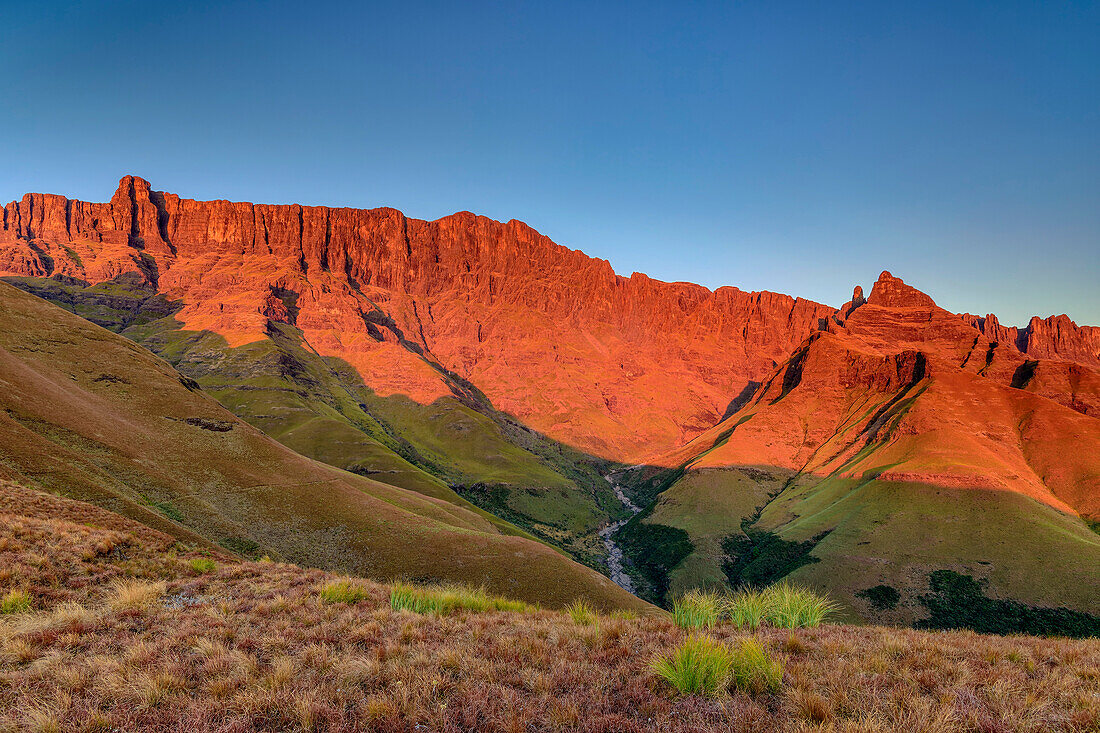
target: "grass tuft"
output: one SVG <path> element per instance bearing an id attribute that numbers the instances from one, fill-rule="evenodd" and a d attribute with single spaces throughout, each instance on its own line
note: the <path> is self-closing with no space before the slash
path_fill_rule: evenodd
<path id="1" fill-rule="evenodd" d="M 587 601 L 578 598 L 566 608 L 566 611 L 575 624 L 585 626 L 590 626 L 598 623 L 598 615 L 594 608 Z"/>
<path id="2" fill-rule="evenodd" d="M 651 670 L 682 694 L 697 694 L 717 696 L 725 693 L 732 677 L 735 661 L 733 652 L 728 646 L 709 637 L 697 637 L 686 640 L 671 654 L 658 657 L 651 663 Z"/>
<path id="3" fill-rule="evenodd" d="M 319 594 L 322 601 L 328 603 L 357 603 L 368 598 L 369 594 L 366 588 L 347 579 L 329 581 L 321 587 Z"/>
<path id="4" fill-rule="evenodd" d="M 143 610 L 149 607 L 162 596 L 165 590 L 165 584 L 161 582 L 149 582 L 135 579 L 119 580 L 112 584 L 112 594 L 107 604 L 114 610 Z"/>
<path id="5" fill-rule="evenodd" d="M 829 599 L 810 590 L 783 582 L 769 587 L 763 592 L 767 609 L 766 619 L 770 625 L 779 628 L 797 628 L 818 626 L 838 610 L 838 606 Z"/>
<path id="6" fill-rule="evenodd" d="M 202 574 L 207 574 L 214 571 L 218 565 L 212 559 L 203 557 L 189 559 L 188 563 L 191 569 L 196 572 Z"/>
<path id="7" fill-rule="evenodd" d="M 744 588 L 731 597 L 727 597 L 725 607 L 727 616 L 734 625 L 740 628 L 746 627 L 755 631 L 768 616 L 769 608 L 769 597 L 765 591 Z"/>
<path id="8" fill-rule="evenodd" d="M 461 610 L 480 612 L 494 611 L 529 612 L 535 608 L 521 601 L 490 595 L 482 588 L 477 589 L 456 585 L 425 587 L 400 582 L 391 585 L 390 603 L 393 610 L 409 610 L 417 613 L 446 614 Z"/>
<path id="9" fill-rule="evenodd" d="M 733 683 L 739 690 L 751 694 L 758 694 L 778 691 L 782 681 L 783 669 L 779 661 L 772 658 L 756 638 L 741 639 L 738 647 L 733 650 L 731 670 Z"/>
<path id="10" fill-rule="evenodd" d="M 0 599 L 0 614 L 10 614 L 23 613 L 29 611 L 31 607 L 32 601 L 30 594 L 25 591 L 12 589 Z"/>
<path id="11" fill-rule="evenodd" d="M 673 604 L 673 615 L 676 625 L 682 628 L 713 628 L 720 620 L 723 610 L 723 597 L 716 593 L 692 590 L 675 600 Z"/>

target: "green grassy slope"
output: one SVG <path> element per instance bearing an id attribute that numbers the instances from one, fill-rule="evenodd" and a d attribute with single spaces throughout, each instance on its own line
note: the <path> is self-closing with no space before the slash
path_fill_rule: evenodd
<path id="1" fill-rule="evenodd" d="M 752 575 L 730 578 L 725 570 L 733 551 L 728 539 L 753 537 L 764 552 L 755 565 L 782 573 L 794 554 L 808 551 L 804 562 L 777 576 L 825 589 L 844 603 L 847 620 L 910 624 L 928 614 L 919 599 L 929 591 L 930 574 L 943 568 L 982 580 L 993 597 L 1013 599 L 1034 606 L 1064 606 L 1093 613 L 1100 612 L 1100 539 L 1082 521 L 1020 494 L 1004 491 L 960 490 L 924 484 L 801 475 L 782 470 L 751 468 L 752 477 L 733 467 L 692 470 L 660 495 L 646 522 L 683 529 L 692 543 L 692 552 L 669 570 L 669 596 L 675 596 L 693 587 L 727 586 L 754 580 Z M 895 608 L 877 609 L 860 593 L 884 584 L 898 591 L 902 598 Z"/>
<path id="2" fill-rule="evenodd" d="M 272 322 L 267 339 L 231 349 L 216 333 L 185 331 L 172 316 L 177 307 L 126 275 L 117 281 L 85 286 L 82 282 L 31 278 L 4 278 L 11 283 L 140 343 L 192 378 L 232 412 L 299 453 L 382 482 L 410 489 L 479 511 L 505 531 L 546 539 L 593 566 L 600 566 L 604 549 L 594 534 L 605 520 L 622 509 L 601 477 L 605 463 L 528 430 L 497 410 L 475 387 L 448 373 L 442 376 L 453 383 L 457 394 L 424 406 L 400 395 L 382 397 L 368 388 L 356 370 L 342 360 L 318 356 L 296 327 Z"/>
<path id="3" fill-rule="evenodd" d="M 828 352 L 825 359 L 816 351 L 836 348 L 825 338 L 811 350 L 814 383 L 781 387 L 785 366 L 735 415 L 669 456 L 663 467 L 633 472 L 632 493 L 643 500 L 657 497 L 638 523 L 650 526 L 651 545 L 635 548 L 637 565 L 666 537 L 681 531 L 686 541 L 663 569 L 671 597 L 693 587 L 763 583 L 784 577 L 825 590 L 843 602 L 849 620 L 910 624 L 928 617 L 934 573 L 948 571 L 975 579 L 989 597 L 1037 607 L 1100 613 L 1100 538 L 1085 521 L 1098 476 L 1094 468 L 1097 423 L 1058 404 L 1008 389 L 980 377 L 947 371 L 888 389 L 846 386 L 834 380 L 826 365 L 844 362 Z M 876 607 L 868 590 L 885 585 L 898 593 L 898 603 Z M 1085 518 L 1065 506 L 1073 500 Z"/>
<path id="4" fill-rule="evenodd" d="M 232 415 L 195 383 L 137 344 L 0 282 L 0 477 L 106 507 L 189 541 L 204 538 L 243 555 L 267 554 L 299 563 L 384 579 L 397 576 L 484 584 L 493 591 L 558 606 L 585 595 L 603 607 L 643 607 L 642 603 L 597 573 L 536 542 L 507 534 L 484 514 L 454 503 L 355 475 L 299 455 Z"/>
<path id="5" fill-rule="evenodd" d="M 945 568 L 986 582 L 992 596 L 1017 600 L 1033 606 L 1063 606 L 1100 614 L 1100 538 L 1086 529 L 1082 521 L 1020 494 L 1004 491 L 961 491 L 919 483 L 801 478 L 766 507 L 755 527 L 776 532 L 786 540 L 802 542 L 827 533 L 811 552 L 816 561 L 799 567 L 791 575 L 792 580 L 830 589 L 850 603 L 856 618 L 908 623 L 927 614 L 917 599 L 928 590 L 930 573 Z M 857 593 L 881 584 L 897 588 L 903 598 L 895 610 L 877 612 Z"/>

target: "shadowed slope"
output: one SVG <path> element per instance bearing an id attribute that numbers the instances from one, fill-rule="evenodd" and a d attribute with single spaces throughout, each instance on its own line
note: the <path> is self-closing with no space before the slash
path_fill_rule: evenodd
<path id="1" fill-rule="evenodd" d="M 0 382 L 0 477 L 93 502 L 189 541 L 200 535 L 246 555 L 271 554 L 288 560 L 380 578 L 404 576 L 466 581 L 521 598 L 561 605 L 585 595 L 606 607 L 639 607 L 641 603 L 600 575 L 535 542 L 506 534 L 483 515 L 457 505 L 348 473 L 298 455 L 233 416 L 167 364 L 131 342 L 5 284 L 0 284 Z"/>
<path id="2" fill-rule="evenodd" d="M 5 278 L 8 282 L 142 344 L 194 380 L 232 412 L 299 453 L 377 480 L 473 508 L 451 488 L 459 489 L 494 512 L 516 522 L 595 565 L 602 551 L 595 534 L 605 517 L 619 508 L 601 474 L 605 463 L 549 440 L 495 410 L 478 389 L 444 373 L 453 393 L 424 406 L 402 395 L 381 396 L 367 387 L 355 369 L 338 357 L 322 357 L 296 325 L 268 320 L 264 339 L 232 347 L 218 333 L 186 331 L 175 317 L 182 305 L 167 301 L 134 272 L 92 286 L 67 278 Z M 516 528 L 479 509 L 484 515 L 512 533 Z"/>

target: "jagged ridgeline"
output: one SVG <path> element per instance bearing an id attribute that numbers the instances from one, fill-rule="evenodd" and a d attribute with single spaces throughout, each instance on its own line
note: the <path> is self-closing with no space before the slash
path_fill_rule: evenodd
<path id="1" fill-rule="evenodd" d="M 127 176 L 107 204 L 32 193 L 5 208 L 0 240 L 0 277 L 161 355 L 197 389 L 292 450 L 367 479 L 459 507 L 503 534 L 540 539 L 597 569 L 605 566 L 599 527 L 628 516 L 602 475 L 615 471 L 642 511 L 617 533 L 641 593 L 658 602 L 697 586 L 727 587 L 786 578 L 832 592 L 850 618 L 905 623 L 966 616 L 943 611 L 943 599 L 941 570 L 971 577 L 988 600 L 1096 615 L 1100 486 L 1098 419 L 1100 415 L 1100 330 L 1056 316 L 1009 329 L 990 316 L 948 314 L 929 297 L 885 272 L 866 300 L 860 288 L 840 310 L 790 296 L 617 276 L 608 263 L 557 245 L 520 222 L 501 223 L 465 212 L 427 223 L 391 209 L 348 209 L 187 200 Z M 173 510 L 154 497 L 150 506 L 169 520 Z"/>
<path id="2" fill-rule="evenodd" d="M 654 461 L 659 467 L 632 472 L 635 495 L 654 500 L 648 511 L 622 530 L 626 547 L 662 563 L 639 561 L 658 598 L 700 586 L 762 587 L 782 579 L 828 589 L 845 600 L 851 618 L 918 624 L 933 628 L 963 626 L 985 631 L 1088 635 L 1100 630 L 1100 540 L 1090 520 L 1100 509 L 1096 370 L 1068 359 L 1030 358 L 976 331 L 970 320 L 939 309 L 929 297 L 884 272 L 866 302 L 860 292 L 820 331 L 810 335 L 734 413 L 687 445 Z"/>

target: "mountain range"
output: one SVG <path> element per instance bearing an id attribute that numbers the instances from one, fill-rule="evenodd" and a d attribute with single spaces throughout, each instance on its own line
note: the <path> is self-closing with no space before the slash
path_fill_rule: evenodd
<path id="1" fill-rule="evenodd" d="M 588 594 L 605 607 L 645 607 L 590 568 L 606 569 L 607 548 L 597 530 L 628 518 L 616 535 L 640 594 L 658 603 L 691 587 L 769 583 L 782 578 L 830 590 L 853 620 L 964 626 L 967 613 L 1100 614 L 1100 330 L 1057 316 L 1005 328 L 994 315 L 953 314 L 888 272 L 839 308 L 785 295 L 619 276 L 607 262 L 555 244 L 520 221 L 502 223 L 464 212 L 428 223 L 395 211 L 186 200 L 127 175 L 107 204 L 33 193 L 3 208 L 0 277 L 31 296 L 0 288 L 4 393 L 2 478 L 105 505 L 189 541 L 219 543 L 231 552 L 274 553 L 304 564 L 382 577 L 404 574 L 485 582 L 500 592 L 553 604 Z M 643 510 L 632 518 L 605 476 Z"/>

